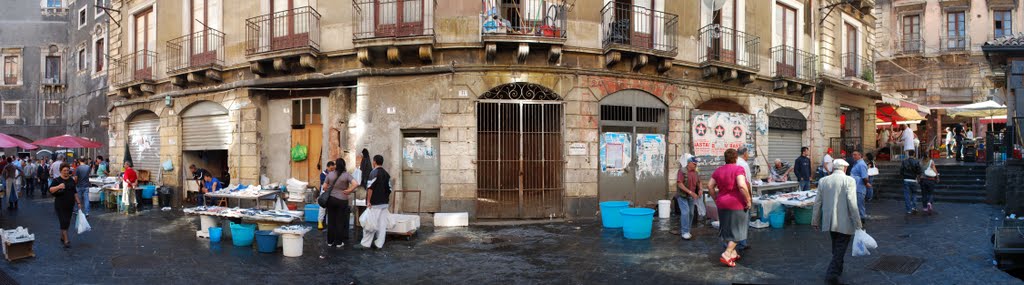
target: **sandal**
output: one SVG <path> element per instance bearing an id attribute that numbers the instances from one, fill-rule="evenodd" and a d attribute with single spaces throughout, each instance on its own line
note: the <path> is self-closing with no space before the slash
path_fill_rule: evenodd
<path id="1" fill-rule="evenodd" d="M 736 265 L 735 261 L 736 259 L 735 258 L 731 259 L 725 259 L 724 254 L 721 256 L 719 261 L 723 264 L 729 267 L 735 267 Z"/>

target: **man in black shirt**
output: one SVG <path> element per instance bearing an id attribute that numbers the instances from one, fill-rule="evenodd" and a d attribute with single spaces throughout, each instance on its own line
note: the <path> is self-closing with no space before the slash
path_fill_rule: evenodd
<path id="1" fill-rule="evenodd" d="M 367 193 L 367 200 L 370 205 L 367 210 L 368 221 L 363 223 L 363 237 L 361 241 L 362 248 L 370 248 L 373 244 L 378 248 L 382 248 L 384 242 L 389 219 L 388 205 L 391 192 L 390 177 L 389 173 L 382 167 L 384 161 L 382 155 L 374 155 L 372 162 L 373 169 L 369 177 Z M 373 226 L 366 226 L 370 224 Z"/>
<path id="2" fill-rule="evenodd" d="M 208 171 L 204 169 L 200 168 L 198 168 L 193 164 L 189 166 L 189 169 L 193 176 L 193 179 L 197 185 L 198 189 L 200 189 L 204 187 L 204 181 L 203 179 L 205 175 L 210 175 Z"/>

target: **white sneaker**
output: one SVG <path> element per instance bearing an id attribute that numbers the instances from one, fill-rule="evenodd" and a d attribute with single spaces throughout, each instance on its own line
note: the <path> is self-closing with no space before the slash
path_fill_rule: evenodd
<path id="1" fill-rule="evenodd" d="M 692 237 L 693 236 L 689 233 L 685 233 L 681 235 L 684 240 L 690 240 Z"/>

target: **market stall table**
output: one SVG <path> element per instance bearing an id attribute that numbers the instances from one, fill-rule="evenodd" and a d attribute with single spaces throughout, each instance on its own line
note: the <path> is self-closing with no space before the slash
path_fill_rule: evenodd
<path id="1" fill-rule="evenodd" d="M 210 193 L 206 193 L 205 196 L 209 198 L 214 198 L 235 199 L 239 202 L 235 206 L 241 206 L 241 200 L 255 200 L 258 207 L 258 201 L 262 198 L 276 194 L 280 193 L 280 191 L 274 190 L 261 190 L 257 192 L 253 191 L 221 191 Z"/>
<path id="2" fill-rule="evenodd" d="M 790 192 L 794 191 L 799 190 L 799 183 L 795 181 L 788 181 L 784 182 L 770 182 L 764 183 L 757 185 L 752 185 L 754 196 L 760 196 L 763 194 L 779 192 Z"/>
<path id="3" fill-rule="evenodd" d="M 197 207 L 183 209 L 183 212 L 189 215 L 196 215 L 201 217 L 201 229 L 197 232 L 197 236 L 202 237 L 207 237 L 207 228 L 218 226 L 217 219 L 220 218 L 230 219 L 239 222 L 245 222 L 265 225 L 275 227 L 290 224 L 299 220 L 303 214 L 299 211 L 288 211 L 266 210 L 231 208 L 215 206 L 201 206 Z"/>

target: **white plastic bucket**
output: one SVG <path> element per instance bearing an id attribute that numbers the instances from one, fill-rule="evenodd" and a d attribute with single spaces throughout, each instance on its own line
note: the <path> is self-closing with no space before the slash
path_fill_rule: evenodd
<path id="1" fill-rule="evenodd" d="M 303 250 L 303 239 L 301 235 L 297 234 L 282 234 L 283 244 L 283 255 L 287 257 L 301 257 Z"/>
<path id="2" fill-rule="evenodd" d="M 219 227 L 218 222 L 216 217 L 205 215 L 201 215 L 200 218 L 201 225 L 199 230 L 205 234 L 208 234 L 208 229 L 211 227 Z"/>
<path id="3" fill-rule="evenodd" d="M 670 218 L 671 212 L 671 201 L 669 200 L 658 200 L 658 212 L 659 218 L 664 219 Z"/>

